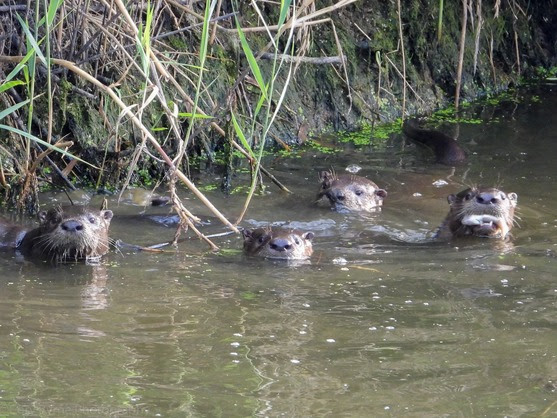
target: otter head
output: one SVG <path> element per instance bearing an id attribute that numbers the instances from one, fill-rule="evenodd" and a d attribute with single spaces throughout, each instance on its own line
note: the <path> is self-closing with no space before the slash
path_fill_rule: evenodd
<path id="1" fill-rule="evenodd" d="M 514 212 L 518 198 L 516 193 L 507 193 L 495 188 L 481 187 L 477 188 L 473 187 L 465 190 L 455 195 L 449 195 L 448 200 L 450 207 L 445 223 L 449 228 L 452 236 L 473 236 L 497 238 L 505 238 L 512 228 L 514 221 Z"/>
<path id="2" fill-rule="evenodd" d="M 244 251 L 247 255 L 251 255 L 269 258 L 292 260 L 302 260 L 310 257 L 313 251 L 311 242 L 314 237 L 314 232 L 303 232 L 293 229 L 271 228 L 259 228 L 253 230 L 247 229 L 243 230 L 244 243 L 243 245 Z"/>
<path id="3" fill-rule="evenodd" d="M 319 179 L 321 183 L 321 189 L 317 196 L 317 200 L 321 199 L 324 195 L 328 198 L 331 205 L 336 211 L 374 211 L 381 206 L 387 193 L 384 189 L 380 189 L 374 182 L 364 177 L 353 175 L 338 175 L 331 171 L 324 171 L 319 174 Z"/>
<path id="4" fill-rule="evenodd" d="M 95 210 L 90 208 L 78 206 L 62 207 L 58 206 L 47 211 L 43 211 L 39 213 L 40 224 L 38 233 L 32 244 L 33 248 L 32 253 L 38 256 L 57 262 L 74 261 L 82 259 L 94 260 L 107 253 L 109 249 L 109 243 L 108 230 L 113 214 L 111 210 Z"/>

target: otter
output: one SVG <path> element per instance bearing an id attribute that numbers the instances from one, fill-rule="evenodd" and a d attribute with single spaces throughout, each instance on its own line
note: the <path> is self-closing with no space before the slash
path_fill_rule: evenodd
<path id="1" fill-rule="evenodd" d="M 242 232 L 244 239 L 243 247 L 245 254 L 252 256 L 256 256 L 269 258 L 291 260 L 301 260 L 309 258 L 313 254 L 312 241 L 314 237 L 314 232 L 304 232 L 294 229 L 277 228 L 265 227 L 267 228 L 245 229 Z"/>
<path id="2" fill-rule="evenodd" d="M 151 200 L 151 206 L 157 207 L 160 206 L 165 206 L 170 204 L 171 202 L 171 198 L 167 196 L 156 196 L 158 197 L 153 197 Z"/>
<path id="3" fill-rule="evenodd" d="M 456 140 L 438 131 L 432 130 L 428 130 L 420 128 L 416 120 L 406 120 L 403 125 L 403 130 L 404 134 L 413 140 L 431 149 L 435 155 L 437 163 L 448 165 L 452 165 L 466 161 L 466 154 L 457 142 Z"/>
<path id="4" fill-rule="evenodd" d="M 322 171 L 319 175 L 319 179 L 321 183 L 321 189 L 317 195 L 316 202 L 326 195 L 331 205 L 336 211 L 374 211 L 382 205 L 384 199 L 387 195 L 386 191 L 380 188 L 372 181 L 364 177 L 350 174 L 337 175 L 334 171 Z"/>
<path id="5" fill-rule="evenodd" d="M 447 197 L 450 208 L 448 215 L 437 231 L 437 238 L 446 238 L 470 236 L 506 239 L 514 223 L 514 213 L 518 197 L 516 193 L 506 193 L 496 188 L 488 187 L 470 187 L 455 195 L 451 194 Z"/>
<path id="6" fill-rule="evenodd" d="M 108 252 L 109 248 L 108 230 L 113 214 L 111 210 L 97 210 L 80 206 L 63 207 L 58 206 L 46 211 L 41 211 L 38 215 L 41 225 L 31 230 L 0 219 L 0 247 L 11 248 L 32 259 L 48 261 L 56 263 L 83 260 L 95 261 Z"/>

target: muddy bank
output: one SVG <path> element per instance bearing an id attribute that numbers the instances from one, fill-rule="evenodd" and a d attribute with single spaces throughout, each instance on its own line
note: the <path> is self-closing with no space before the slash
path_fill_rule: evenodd
<path id="1" fill-rule="evenodd" d="M 404 67 L 407 81 L 405 116 L 417 113 L 427 113 L 439 108 L 454 105 L 463 11 L 461 3 L 444 4 L 441 32 L 438 27 L 439 2 L 412 1 L 404 3 L 401 10 L 402 40 L 399 35 L 397 2 L 364 1 L 356 3 L 332 15 L 332 23 L 321 25 L 312 30 L 313 46 L 310 55 L 335 54 L 336 48 L 332 25 L 336 28 L 342 49 L 347 58 L 347 82 L 339 67 L 302 64 L 295 81 L 289 89 L 289 99 L 294 103 L 300 103 L 304 112 L 302 116 L 297 115 L 296 120 L 303 120 L 314 133 L 329 129 L 351 129 L 377 121 L 388 121 L 402 116 L 404 79 L 402 75 Z M 479 10 L 476 2 L 469 1 L 462 74 L 461 100 L 466 101 L 501 91 L 526 79 L 539 75 L 538 70 L 556 65 L 557 58 L 556 11 L 545 2 L 514 2 L 514 9 L 508 3 L 496 10 L 493 2 L 484 2 Z M 403 47 L 405 54 L 404 64 L 402 53 Z"/>
<path id="2" fill-rule="evenodd" d="M 71 159 L 53 152 L 51 163 L 42 158 L 36 167 L 25 164 L 41 154 L 35 142 L 30 152 L 21 135 L 0 129 L 2 140 L 11 139 L 3 153 L 3 185 L 12 184 L 10 195 L 13 201 L 21 188 L 40 185 L 35 177 L 24 185 L 30 167 L 56 183 L 115 188 L 127 178 L 133 184 L 150 184 L 161 177 L 167 167 L 147 136 L 146 130 L 185 171 L 189 168 L 188 159 L 178 159 L 181 150 L 216 164 L 226 179 L 233 169 L 234 150 L 245 147 L 230 120 L 233 112 L 251 147 L 260 143 L 266 118 L 256 113 L 262 86 L 239 39 L 236 18 L 255 57 L 264 84 L 275 80 L 268 106 L 270 114 L 280 106 L 266 140 L 282 147 L 303 142 L 310 136 L 342 129 L 353 129 L 418 113 L 425 113 L 454 103 L 459 75 L 459 46 L 464 33 L 460 95 L 461 102 L 498 92 L 529 78 L 539 76 L 556 64 L 556 2 L 514 1 L 510 3 L 468 1 L 465 15 L 462 3 L 445 5 L 440 19 L 439 2 L 410 1 L 398 8 L 397 2 L 371 1 L 307 2 L 283 15 L 287 28 L 277 40 L 275 24 L 281 20 L 279 6 L 267 2 L 256 7 L 243 1 L 236 8 L 228 1 L 211 11 L 206 59 L 199 73 L 205 2 L 182 2 L 160 1 L 151 9 L 133 6 L 110 9 L 96 0 L 84 11 L 78 2 L 67 1 L 51 21 L 48 70 L 39 58 L 33 86 L 21 75 L 18 84 L 0 93 L 4 108 L 26 101 L 34 90 L 33 109 L 21 106 L 6 119 L 8 124 L 43 139 L 73 141 L 68 151 L 103 170 L 93 170 L 81 162 L 69 167 Z M 25 43 L 29 36 L 14 15 L 20 13 L 32 23 L 38 12 L 13 3 L 1 9 L 1 79 L 11 72 L 28 50 Z M 275 49 L 268 34 L 272 35 L 284 61 L 273 61 Z M 137 116 L 145 130 L 129 120 Z M 197 105 L 195 120 L 192 128 L 192 110 Z M 115 104 L 114 96 L 121 98 L 122 105 Z M 38 35 L 47 30 L 38 24 Z M 46 85 L 52 84 L 50 99 Z"/>

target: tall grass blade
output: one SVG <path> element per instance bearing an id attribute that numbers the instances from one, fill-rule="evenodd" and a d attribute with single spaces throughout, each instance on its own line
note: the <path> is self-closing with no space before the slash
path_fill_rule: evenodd
<path id="1" fill-rule="evenodd" d="M 23 81 L 19 80 L 15 80 L 13 81 L 5 82 L 1 85 L 0 86 L 0 93 L 1 93 L 12 88 L 13 87 L 20 85 L 24 85 L 25 84 Z"/>
<path id="2" fill-rule="evenodd" d="M 48 27 L 52 26 L 55 17 L 58 10 L 58 9 L 63 2 L 63 0 L 51 0 L 49 3 L 46 18 Z M 41 21 L 42 23 L 42 18 Z"/>
<path id="3" fill-rule="evenodd" d="M 70 153 L 47 142 L 42 140 L 39 138 L 29 133 L 13 127 L 4 124 L 0 124 L 0 129 L 4 129 L 13 132 L 31 140 L 47 148 L 57 152 L 70 158 L 75 159 L 96 169 L 99 168 L 90 163 L 77 157 Z"/>
<path id="4" fill-rule="evenodd" d="M 438 25 L 438 29 L 437 38 L 438 42 L 440 42 L 442 38 L 443 20 L 443 18 L 444 0 L 439 0 L 439 8 Z"/>
<path id="5" fill-rule="evenodd" d="M 214 119 L 214 116 L 207 115 L 199 113 L 194 114 L 189 112 L 178 112 L 178 114 L 176 114 L 180 117 L 183 117 L 195 119 L 205 119 L 203 120 L 210 119 Z"/>
<path id="6" fill-rule="evenodd" d="M 202 35 L 199 54 L 200 58 L 200 62 L 201 72 L 204 68 L 204 65 L 207 55 L 208 38 L 209 24 L 210 21 L 216 5 L 216 1 L 212 1 L 210 5 L 208 0 L 207 0 L 205 9 L 204 22 L 203 21 Z"/>
<path id="7" fill-rule="evenodd" d="M 245 55 L 247 59 L 251 70 L 257 82 L 262 94 L 267 98 L 267 88 L 262 75 L 260 68 L 250 47 L 240 26 L 238 19 L 236 19 L 236 24 L 242 47 Z"/>
<path id="8" fill-rule="evenodd" d="M 0 120 L 23 106 L 24 106 L 29 103 L 30 100 L 28 99 L 21 102 L 11 106 L 8 108 L 2 111 L 0 111 Z"/>
<path id="9" fill-rule="evenodd" d="M 35 54 L 34 50 L 30 49 L 25 56 L 14 68 L 8 75 L 4 81 L 3 80 L 2 86 L 16 76 L 22 69 L 22 68 L 26 68 L 26 65 L 29 59 Z M 27 81 L 28 79 L 28 74 L 26 77 Z"/>
<path id="10" fill-rule="evenodd" d="M 241 128 L 238 123 L 234 113 L 235 112 L 231 111 L 231 115 L 233 124 L 236 134 L 240 140 L 240 141 L 251 157 L 255 159 L 255 155 L 244 134 Z"/>
<path id="11" fill-rule="evenodd" d="M 33 35 L 32 35 L 26 22 L 23 21 L 21 17 L 17 14 L 16 13 L 16 17 L 20 23 L 24 32 L 26 33 L 27 39 L 30 43 L 33 49 L 37 56 L 40 60 L 45 66 L 47 65 L 46 60 L 41 50 L 40 49 L 38 44 Z"/>
<path id="12" fill-rule="evenodd" d="M 284 24 L 287 14 L 289 8 L 291 4 L 291 0 L 282 0 L 281 3 L 281 7 L 278 25 L 279 28 Z"/>

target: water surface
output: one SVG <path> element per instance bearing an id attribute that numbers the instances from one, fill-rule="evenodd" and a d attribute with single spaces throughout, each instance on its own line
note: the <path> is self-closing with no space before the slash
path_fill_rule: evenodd
<path id="1" fill-rule="evenodd" d="M 286 196 L 269 183 L 265 194 L 255 197 L 244 226 L 283 223 L 316 232 L 312 263 L 290 264 L 242 257 L 240 237 L 230 236 L 214 239 L 225 251 L 215 254 L 196 238 L 180 244 L 179 251 L 160 254 L 111 252 L 97 267 L 80 264 L 52 267 L 26 262 L 8 253 L 0 258 L 0 416 L 393 416 L 553 416 L 557 414 L 557 256 L 557 200 L 555 184 L 557 173 L 557 86 L 545 85 L 527 91 L 519 104 L 508 101 L 496 107 L 476 107 L 467 116 L 482 119 L 482 124 L 460 124 L 457 133 L 470 155 L 468 164 L 454 168 L 432 164 L 432 159 L 398 135 L 377 146 L 345 146 L 342 153 L 331 155 L 305 149 L 301 158 L 267 159 L 264 164 L 295 193 Z M 431 244 L 427 239 L 449 209 L 445 197 L 472 184 L 496 185 L 519 196 L 519 226 L 507 244 L 483 239 Z M 389 191 L 383 211 L 367 216 L 340 214 L 310 204 L 317 190 L 317 172 L 333 167 L 339 172 L 352 163 L 362 167 L 361 173 Z M 111 236 L 142 245 L 172 239 L 173 229 L 128 220 L 125 215 L 144 210 L 129 200 L 118 206 L 111 200 L 115 216 Z M 232 219 L 239 213 L 244 197 L 213 192 L 208 195 Z M 220 174 L 208 171 L 196 179 L 199 185 L 214 183 Z M 207 213 L 190 197 L 193 212 Z M 334 139 L 322 138 L 321 145 L 335 145 Z M 220 226 L 206 228 L 210 233 L 224 230 Z M 441 188 L 432 184 L 437 180 L 447 181 Z M 49 197 L 64 202 L 62 194 Z"/>

